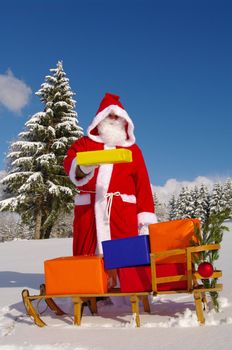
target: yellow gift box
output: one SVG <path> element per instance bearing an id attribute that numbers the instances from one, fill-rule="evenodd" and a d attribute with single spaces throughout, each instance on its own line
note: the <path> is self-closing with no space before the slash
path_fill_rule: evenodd
<path id="1" fill-rule="evenodd" d="M 87 165 L 85 166 L 94 165 L 104 164 L 115 163 L 127 163 L 132 162 L 132 153 L 129 149 L 119 148 L 121 149 L 117 149 L 103 150 L 95 151 L 77 152 L 76 156 L 76 160 L 78 165 Z"/>

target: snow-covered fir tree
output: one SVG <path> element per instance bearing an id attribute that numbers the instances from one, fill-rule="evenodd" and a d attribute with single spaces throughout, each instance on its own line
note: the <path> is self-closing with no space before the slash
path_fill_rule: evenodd
<path id="1" fill-rule="evenodd" d="M 193 215 L 194 218 L 200 218 L 202 223 L 204 223 L 208 217 L 209 215 L 209 194 L 208 189 L 203 183 L 198 190 L 198 188 L 196 186 L 194 190 L 195 194 L 195 207 Z"/>
<path id="2" fill-rule="evenodd" d="M 197 203 L 197 199 L 199 195 L 199 189 L 196 185 L 195 187 L 190 189 L 190 193 L 192 205 L 192 214 L 193 216 L 196 210 Z"/>
<path id="3" fill-rule="evenodd" d="M 209 214 L 216 214 L 222 212 L 226 207 L 226 197 L 224 192 L 224 188 L 222 184 L 220 183 L 215 183 L 210 198 L 209 204 L 210 210 Z"/>
<path id="4" fill-rule="evenodd" d="M 211 214 L 215 214 L 220 213 L 229 208 L 232 212 L 232 183 L 231 179 L 227 179 L 224 184 L 219 183 L 215 183 L 212 191 L 210 194 L 207 187 L 203 184 L 191 190 L 187 188 L 183 187 L 181 191 L 177 197 L 173 196 L 169 203 L 169 219 L 172 220 L 184 218 L 200 218 L 203 225 Z"/>
<path id="5" fill-rule="evenodd" d="M 68 212 L 72 208 L 73 196 L 75 190 L 65 173 L 63 167 L 63 160 L 67 150 L 74 141 L 83 135 L 83 130 L 79 125 L 75 108 L 74 92 L 70 88 L 69 81 L 63 69 L 62 62 L 58 62 L 56 69 L 50 69 L 51 75 L 46 76 L 45 80 L 37 94 L 44 105 L 44 110 L 35 114 L 26 122 L 24 131 L 19 134 L 19 139 L 12 143 L 7 157 L 9 164 L 8 174 L 2 180 L 8 198 L 4 200 L 0 201 L 0 209 L 14 211 L 21 215 L 23 223 L 30 225 L 34 230 L 34 236 L 36 239 L 49 237 L 51 230 L 60 214 L 65 211 Z"/>
<path id="6" fill-rule="evenodd" d="M 168 204 L 169 220 L 175 220 L 177 216 L 177 201 L 175 196 L 173 194 Z"/>
<path id="7" fill-rule="evenodd" d="M 153 195 L 153 199 L 155 207 L 155 212 L 157 216 L 158 222 L 163 222 L 168 220 L 168 210 L 166 204 L 161 202 L 158 198 L 156 193 L 154 191 Z"/>
<path id="8" fill-rule="evenodd" d="M 185 209 L 186 205 L 185 200 L 185 189 L 186 188 L 182 187 L 178 197 L 176 201 L 176 215 L 175 219 L 179 219 L 184 217 L 185 213 Z"/>
<path id="9" fill-rule="evenodd" d="M 225 198 L 226 203 L 225 205 L 226 209 L 230 209 L 232 213 L 232 180 L 231 178 L 227 178 L 223 186 L 223 190 Z"/>
<path id="10" fill-rule="evenodd" d="M 184 218 L 192 218 L 196 217 L 195 212 L 196 212 L 197 204 L 197 200 L 199 196 L 199 191 L 197 187 L 196 186 L 193 190 L 187 187 L 182 187 L 181 191 L 178 197 L 176 199 L 174 195 L 173 195 L 169 203 L 169 219 L 172 220 Z"/>
<path id="11" fill-rule="evenodd" d="M 194 199 L 192 198 L 192 194 L 188 187 L 182 187 L 181 191 L 178 198 L 176 202 L 176 219 L 186 218 L 190 218 L 193 217 L 194 210 L 195 206 Z"/>

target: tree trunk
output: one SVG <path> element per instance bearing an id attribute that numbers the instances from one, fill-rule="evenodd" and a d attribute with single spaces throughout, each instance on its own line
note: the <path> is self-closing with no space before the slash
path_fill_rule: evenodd
<path id="1" fill-rule="evenodd" d="M 48 239 L 50 236 L 52 229 L 52 227 L 47 227 L 44 231 L 43 237 L 44 239 Z"/>
<path id="2" fill-rule="evenodd" d="M 34 239 L 41 239 L 41 229 L 42 215 L 41 211 L 38 211 L 36 215 L 35 222 L 35 228 L 34 235 Z"/>

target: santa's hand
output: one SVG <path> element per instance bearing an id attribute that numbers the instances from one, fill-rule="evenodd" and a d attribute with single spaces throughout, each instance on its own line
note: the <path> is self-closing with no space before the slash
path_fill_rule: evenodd
<path id="1" fill-rule="evenodd" d="M 76 175 L 77 176 L 75 177 L 80 179 L 85 177 L 91 173 L 91 172 L 95 170 L 96 166 L 86 166 L 82 165 L 82 166 L 77 165 L 75 172 Z"/>
<path id="2" fill-rule="evenodd" d="M 96 166 L 87 166 L 81 165 L 80 168 L 83 173 L 86 174 L 86 175 L 95 170 Z"/>

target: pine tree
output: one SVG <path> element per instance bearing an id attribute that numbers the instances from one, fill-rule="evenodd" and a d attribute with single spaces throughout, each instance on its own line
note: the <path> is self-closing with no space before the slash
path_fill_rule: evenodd
<path id="1" fill-rule="evenodd" d="M 176 209 L 177 203 L 176 203 L 177 201 L 174 195 L 173 194 L 168 204 L 169 218 L 169 220 L 175 220 L 177 218 L 177 214 Z"/>
<path id="2" fill-rule="evenodd" d="M 75 105 L 74 94 L 71 90 L 68 79 L 63 69 L 62 62 L 58 62 L 56 69 L 50 69 L 52 75 L 46 76 L 45 82 L 37 93 L 44 105 L 44 111 L 35 114 L 26 122 L 24 131 L 19 134 L 19 140 L 12 143 L 7 158 L 9 162 L 9 171 L 7 176 L 3 178 L 2 182 L 9 198 L 0 202 L 0 210 L 8 210 L 17 212 L 21 215 L 23 223 L 33 226 L 35 239 L 44 238 L 48 238 L 53 227 L 59 215 L 63 212 L 68 212 L 72 208 L 73 196 L 75 190 L 65 173 L 63 167 L 63 160 L 67 150 L 72 143 L 83 135 L 82 128 L 78 125 L 77 114 L 74 109 Z"/>
<path id="3" fill-rule="evenodd" d="M 225 208 L 230 210 L 232 213 L 232 179 L 230 178 L 228 178 L 225 182 L 223 186 L 223 190 L 225 198 L 226 203 L 225 204 Z"/>
<path id="4" fill-rule="evenodd" d="M 220 183 L 215 183 L 213 189 L 212 193 L 210 197 L 209 205 L 210 215 L 219 213 L 225 210 L 226 206 L 226 200 L 224 192 L 223 185 Z"/>
<path id="5" fill-rule="evenodd" d="M 190 218 L 193 216 L 194 208 L 194 201 L 191 194 L 190 190 L 186 187 L 182 187 L 181 191 L 178 197 L 176 204 L 176 219 L 186 218 Z"/>
<path id="6" fill-rule="evenodd" d="M 225 221 L 231 218 L 231 213 L 229 209 L 226 209 L 219 212 L 209 215 L 202 226 L 200 231 L 198 226 L 195 227 L 195 232 L 198 238 L 198 245 L 218 244 L 222 243 L 224 232 L 229 231 L 229 228 L 225 225 Z M 197 266 L 203 261 L 206 261 L 212 264 L 216 271 L 216 262 L 219 257 L 219 250 L 208 250 L 210 251 L 205 251 L 200 254 L 195 256 L 195 262 Z M 213 306 L 216 311 L 219 311 L 218 292 L 210 292 L 210 294 Z M 217 279 L 213 278 L 211 279 L 202 279 L 203 286 L 206 288 L 213 288 L 217 282 Z M 194 245 L 196 244 L 194 241 Z"/>
<path id="7" fill-rule="evenodd" d="M 202 224 L 206 221 L 209 215 L 209 196 L 208 189 L 203 183 L 198 190 L 196 187 L 195 192 L 196 193 L 195 200 L 196 200 L 195 204 L 195 208 L 193 217 L 202 219 L 201 220 Z"/>
<path id="8" fill-rule="evenodd" d="M 195 199 L 194 192 L 187 187 L 186 188 L 186 192 L 185 197 L 186 202 L 185 215 L 186 218 L 192 218 L 194 214 L 195 208 Z"/>
<path id="9" fill-rule="evenodd" d="M 186 188 L 182 187 L 180 192 L 177 198 L 176 203 L 176 219 L 178 219 L 183 218 L 184 214 L 185 202 L 185 189 Z"/>

